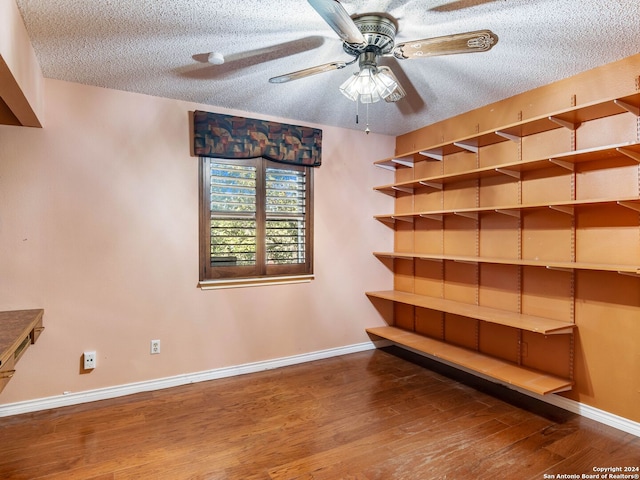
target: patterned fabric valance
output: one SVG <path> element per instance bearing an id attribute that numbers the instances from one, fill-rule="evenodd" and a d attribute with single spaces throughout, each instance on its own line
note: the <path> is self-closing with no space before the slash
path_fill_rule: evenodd
<path id="1" fill-rule="evenodd" d="M 297 126 L 236 116 L 218 114 L 199 111 L 194 111 L 194 155 L 199 156 L 221 158 L 248 158 L 263 157 L 277 162 L 317 167 L 321 166 L 321 154 L 322 130 L 308 127 Z"/>

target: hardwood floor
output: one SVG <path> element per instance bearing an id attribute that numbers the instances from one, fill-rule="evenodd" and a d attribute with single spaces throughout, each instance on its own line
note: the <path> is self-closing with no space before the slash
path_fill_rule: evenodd
<path id="1" fill-rule="evenodd" d="M 253 374 L 129 396 L 111 400 L 0 419 L 0 479 L 47 479 L 118 480 L 123 479 L 338 480 L 496 479 L 500 478 L 540 480 L 546 475 L 594 473 L 593 467 L 640 467 L 640 438 L 499 388 L 495 389 L 471 377 L 473 387 L 408 361 L 386 351 L 376 350 Z M 493 389 L 492 396 L 480 390 Z"/>

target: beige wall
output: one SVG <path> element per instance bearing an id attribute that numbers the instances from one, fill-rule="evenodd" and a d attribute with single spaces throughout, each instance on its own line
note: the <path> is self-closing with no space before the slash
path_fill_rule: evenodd
<path id="1" fill-rule="evenodd" d="M 0 404 L 60 395 L 65 391 L 78 392 L 306 353 L 368 341 L 364 328 L 383 323 L 363 291 L 392 287 L 392 273 L 371 255 L 371 251 L 392 249 L 392 232 L 371 217 L 392 207 L 392 198 L 375 193 L 371 186 L 389 182 L 388 172 L 372 166 L 372 161 L 392 154 L 395 138 L 323 126 L 323 167 L 315 170 L 315 279 L 311 283 L 206 291 L 198 290 L 198 160 L 190 156 L 188 111 L 196 109 L 241 114 L 196 104 L 45 79 L 46 128 L 0 127 L 0 310 L 45 308 L 45 330 L 37 344 L 28 350 L 17 366 L 17 373 L 0 396 Z M 97 350 L 97 368 L 89 374 L 80 374 L 80 357 L 85 350 Z M 161 339 L 162 354 L 150 356 L 149 340 Z"/>

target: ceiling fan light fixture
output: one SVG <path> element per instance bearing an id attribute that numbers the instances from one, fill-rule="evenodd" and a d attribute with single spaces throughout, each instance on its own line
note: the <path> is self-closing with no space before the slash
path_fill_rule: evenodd
<path id="1" fill-rule="evenodd" d="M 381 97 L 385 99 L 400 87 L 395 77 L 391 71 L 388 67 L 379 67 L 376 75 L 376 79 L 379 84 L 384 85 L 384 90 L 379 90 L 381 93 Z"/>
<path id="2" fill-rule="evenodd" d="M 384 100 L 389 103 L 396 102 L 400 100 L 406 96 L 406 92 L 398 81 L 393 72 L 389 67 L 385 66 L 378 67 L 378 75 L 388 79 L 390 85 L 396 84 L 388 96 L 384 97 Z"/>
<path id="3" fill-rule="evenodd" d="M 354 102 L 360 101 L 362 103 L 374 103 L 386 98 L 394 92 L 398 87 L 397 82 L 387 74 L 378 70 L 374 67 L 364 67 L 357 73 L 348 78 L 340 87 L 340 90 L 343 95 Z"/>

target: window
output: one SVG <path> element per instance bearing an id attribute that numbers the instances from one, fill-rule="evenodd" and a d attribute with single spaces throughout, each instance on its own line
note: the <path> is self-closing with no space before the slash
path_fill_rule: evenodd
<path id="1" fill-rule="evenodd" d="M 308 275 L 312 273 L 312 189 L 313 179 L 312 168 L 272 162 L 263 158 L 225 160 L 212 158 L 201 158 L 200 243 L 200 282 L 234 279 L 281 277 L 295 275 Z"/>

